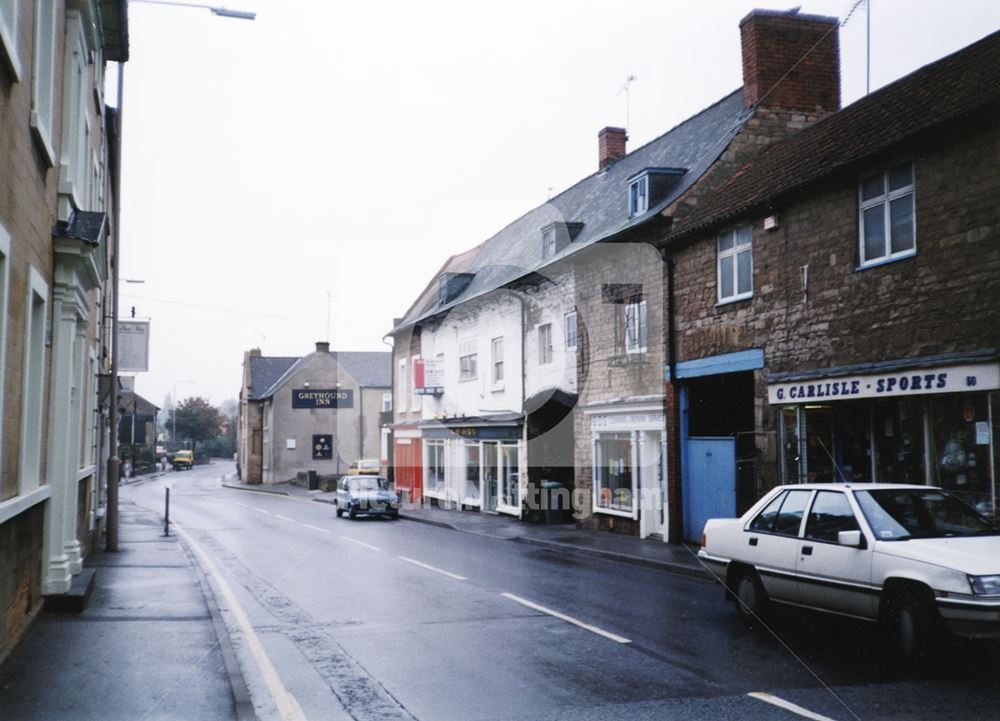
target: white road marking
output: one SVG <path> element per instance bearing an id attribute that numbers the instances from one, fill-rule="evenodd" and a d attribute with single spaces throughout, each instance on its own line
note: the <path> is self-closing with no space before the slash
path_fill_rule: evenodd
<path id="1" fill-rule="evenodd" d="M 273 514 L 279 519 L 294 523 L 298 523 L 295 519 L 289 518 L 285 516 L 278 514 Z"/>
<path id="2" fill-rule="evenodd" d="M 746 695 L 751 697 L 778 707 L 813 721 L 835 721 L 829 717 L 816 713 L 781 698 L 765 692 L 751 692 Z"/>
<path id="3" fill-rule="evenodd" d="M 501 593 L 502 596 L 528 607 L 572 624 L 596 634 L 602 636 L 618 643 L 625 644 L 631 643 L 631 640 L 604 630 L 538 604 L 510 593 Z"/>
<path id="4" fill-rule="evenodd" d="M 347 536 L 341 535 L 341 536 L 342 539 L 356 544 L 367 548 L 376 551 L 380 551 L 380 548 L 362 541 Z"/>
<path id="5" fill-rule="evenodd" d="M 325 533 L 332 533 L 329 529 L 319 527 L 306 523 L 302 524 L 308 528 Z"/>
<path id="6" fill-rule="evenodd" d="M 466 577 L 446 571 L 407 557 L 399 556 L 400 559 L 404 561 L 423 568 L 457 580 L 467 580 Z"/>
<path id="7" fill-rule="evenodd" d="M 238 506 L 249 509 L 252 506 L 238 502 L 234 502 L 231 504 Z"/>
<path id="8" fill-rule="evenodd" d="M 271 515 L 270 511 L 257 507 L 250 507 L 257 511 L 266 514 Z"/>
<path id="9" fill-rule="evenodd" d="M 247 616 L 232 591 L 207 554 L 182 527 L 174 522 L 173 527 L 200 559 L 204 567 L 217 586 L 242 633 L 248 648 L 257 664 L 272 699 L 283 721 L 306 721 L 306 717 L 294 696 L 284 687 L 277 672 L 266 653 Z"/>

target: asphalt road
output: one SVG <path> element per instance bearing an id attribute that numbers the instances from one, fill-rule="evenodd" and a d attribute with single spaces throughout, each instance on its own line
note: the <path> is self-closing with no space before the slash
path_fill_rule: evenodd
<path id="1" fill-rule="evenodd" d="M 171 483 L 171 518 L 217 573 L 212 582 L 260 718 L 442 721 L 668 719 L 984 719 L 1000 715 L 1000 651 L 995 644 L 954 642 L 938 668 L 915 678 L 897 667 L 874 626 L 808 614 L 779 615 L 768 628 L 746 626 L 714 584 L 662 571 L 576 556 L 401 520 L 336 518 L 332 505 L 222 488 L 221 477 L 233 473 L 233 464 L 219 462 L 122 488 L 123 497 L 162 511 L 165 483 Z"/>

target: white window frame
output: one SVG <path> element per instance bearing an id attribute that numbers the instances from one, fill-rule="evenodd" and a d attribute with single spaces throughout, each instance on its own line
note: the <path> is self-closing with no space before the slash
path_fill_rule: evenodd
<path id="1" fill-rule="evenodd" d="M 42 422 L 44 413 L 44 380 L 46 352 L 46 328 L 48 317 L 48 285 L 35 267 L 29 267 L 24 340 L 24 375 L 22 381 L 22 403 L 19 484 L 19 494 L 34 491 L 41 483 Z"/>
<path id="2" fill-rule="evenodd" d="M 385 413 L 392 412 L 392 393 L 382 393 L 382 412 Z"/>
<path id="3" fill-rule="evenodd" d="M 643 214 L 648 210 L 649 204 L 649 175 L 645 174 L 629 183 L 628 195 L 629 209 L 629 217 L 634 217 Z"/>
<path id="4" fill-rule="evenodd" d="M 577 310 L 566 312 L 564 318 L 564 333 L 565 345 L 567 349 L 574 349 L 577 347 L 578 337 Z"/>
<path id="5" fill-rule="evenodd" d="M 22 71 L 17 44 L 17 29 L 20 0 L 0 0 L 0 50 L 13 81 L 18 83 L 21 79 Z"/>
<path id="6" fill-rule="evenodd" d="M 55 99 L 56 32 L 57 26 L 56 3 L 52 1 L 36 2 L 35 23 L 35 51 L 33 72 L 32 103 L 30 122 L 35 138 L 45 155 L 50 167 L 55 165 L 55 154 L 53 142 L 53 126 Z"/>
<path id="7" fill-rule="evenodd" d="M 546 228 L 542 232 L 542 260 L 552 258 L 557 252 L 557 237 L 555 224 Z"/>
<path id="8" fill-rule="evenodd" d="M 407 360 L 403 359 L 398 362 L 397 377 L 397 386 L 396 390 L 398 399 L 397 408 L 398 413 L 407 411 L 407 404 L 406 402 L 408 390 L 407 383 L 408 383 Z"/>
<path id="9" fill-rule="evenodd" d="M 475 381 L 478 377 L 478 356 L 477 339 L 475 337 L 465 339 L 459 342 L 458 346 L 459 364 L 459 382 Z"/>
<path id="10" fill-rule="evenodd" d="M 552 363 L 554 354 L 552 327 L 552 323 L 546 323 L 538 326 L 537 334 L 538 336 L 538 361 L 539 365 L 547 365 Z"/>
<path id="11" fill-rule="evenodd" d="M 752 227 L 748 225 L 742 225 L 728 229 L 717 237 L 717 276 L 718 304 L 727 303 L 747 299 L 753 297 L 753 266 L 752 243 Z M 749 290 L 741 293 L 738 291 L 740 278 L 739 269 L 739 256 L 749 252 L 750 261 L 749 270 Z M 722 267 L 724 259 L 731 259 L 732 265 L 732 286 L 728 288 L 723 288 L 723 276 Z M 732 239 L 732 247 L 724 250 L 722 246 L 724 241 Z M 741 234 L 745 235 L 741 241 Z"/>
<path id="12" fill-rule="evenodd" d="M 90 118 L 88 112 L 89 95 L 86 91 L 89 69 L 89 51 L 83 29 L 83 21 L 79 10 L 71 9 L 66 12 L 66 43 L 63 67 L 63 93 L 62 142 L 60 152 L 59 193 L 68 198 L 74 208 L 85 210 L 93 206 L 89 187 L 91 172 L 88 163 L 92 161 Z"/>
<path id="13" fill-rule="evenodd" d="M 859 212 L 858 216 L 859 234 L 859 253 L 860 267 L 865 268 L 913 256 L 917 253 L 915 186 L 915 171 L 912 161 L 906 161 L 876 173 L 872 173 L 861 178 L 858 187 Z M 911 248 L 892 253 L 892 234 L 890 209 L 891 202 L 911 195 L 911 229 L 913 244 Z M 882 219 L 883 225 L 884 254 L 875 258 L 869 259 L 865 257 L 865 212 L 879 206 L 883 207 Z M 910 174 L 910 184 L 894 190 L 889 190 L 889 177 L 891 172 L 903 166 L 909 166 Z M 881 177 L 883 184 L 883 194 L 867 200 L 863 199 L 864 182 L 874 177 Z"/>
<path id="14" fill-rule="evenodd" d="M 417 393 L 416 379 L 417 361 L 422 360 L 420 355 L 411 356 L 410 399 L 409 407 L 411 411 L 417 411 L 421 410 L 422 404 L 422 395 Z"/>
<path id="15" fill-rule="evenodd" d="M 440 439 L 425 439 L 422 445 L 423 465 L 422 471 L 424 482 L 424 494 L 438 498 L 446 494 L 448 485 L 447 480 L 447 445 L 445 441 Z M 430 469 L 431 448 L 440 448 L 440 458 L 441 481 L 440 486 L 431 487 L 430 482 L 431 478 Z"/>
<path id="16" fill-rule="evenodd" d="M 592 502 L 594 512 L 614 516 L 638 519 L 638 495 L 640 491 L 639 479 L 638 432 L 633 430 L 624 430 L 592 434 Z M 616 508 L 610 503 L 602 506 L 600 496 L 603 487 L 600 476 L 605 461 L 601 443 L 616 435 L 629 436 L 629 446 L 630 482 L 631 486 L 630 495 L 631 506 L 627 509 L 623 507 Z"/>
<path id="17" fill-rule="evenodd" d="M 624 330 L 625 350 L 626 354 L 636 354 L 648 352 L 648 326 L 647 303 L 645 299 L 623 305 L 624 321 Z"/>
<path id="18" fill-rule="evenodd" d="M 504 384 L 504 337 L 497 337 L 492 339 L 491 344 L 491 377 L 493 389 L 498 390 L 503 388 Z"/>

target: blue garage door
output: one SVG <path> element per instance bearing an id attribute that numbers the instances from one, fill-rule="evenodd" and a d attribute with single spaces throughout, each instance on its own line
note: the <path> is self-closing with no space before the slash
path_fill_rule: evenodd
<path id="1" fill-rule="evenodd" d="M 736 517 L 736 471 L 735 438 L 690 438 L 686 439 L 682 492 L 684 516 L 684 536 L 687 541 L 699 542 L 705 522 L 710 518 Z"/>

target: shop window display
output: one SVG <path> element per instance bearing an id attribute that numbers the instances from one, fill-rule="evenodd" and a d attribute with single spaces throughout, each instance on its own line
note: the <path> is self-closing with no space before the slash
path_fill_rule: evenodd
<path id="1" fill-rule="evenodd" d="M 631 441 L 629 434 L 621 433 L 617 434 L 603 434 L 598 442 L 599 464 L 597 482 L 597 508 L 632 512 L 633 508 L 632 487 Z"/>
<path id="2" fill-rule="evenodd" d="M 445 482 L 444 441 L 434 441 L 430 440 L 425 442 L 426 456 L 426 466 L 424 474 L 426 490 L 432 492 L 439 492 L 444 490 Z"/>
<path id="3" fill-rule="evenodd" d="M 990 426 L 987 401 L 988 397 L 984 394 L 965 394 L 956 396 L 936 397 L 931 400 L 929 409 L 934 466 L 933 473 L 934 483 L 954 493 L 982 512 L 993 513 L 994 503 L 991 485 L 992 475 L 990 452 Z"/>

